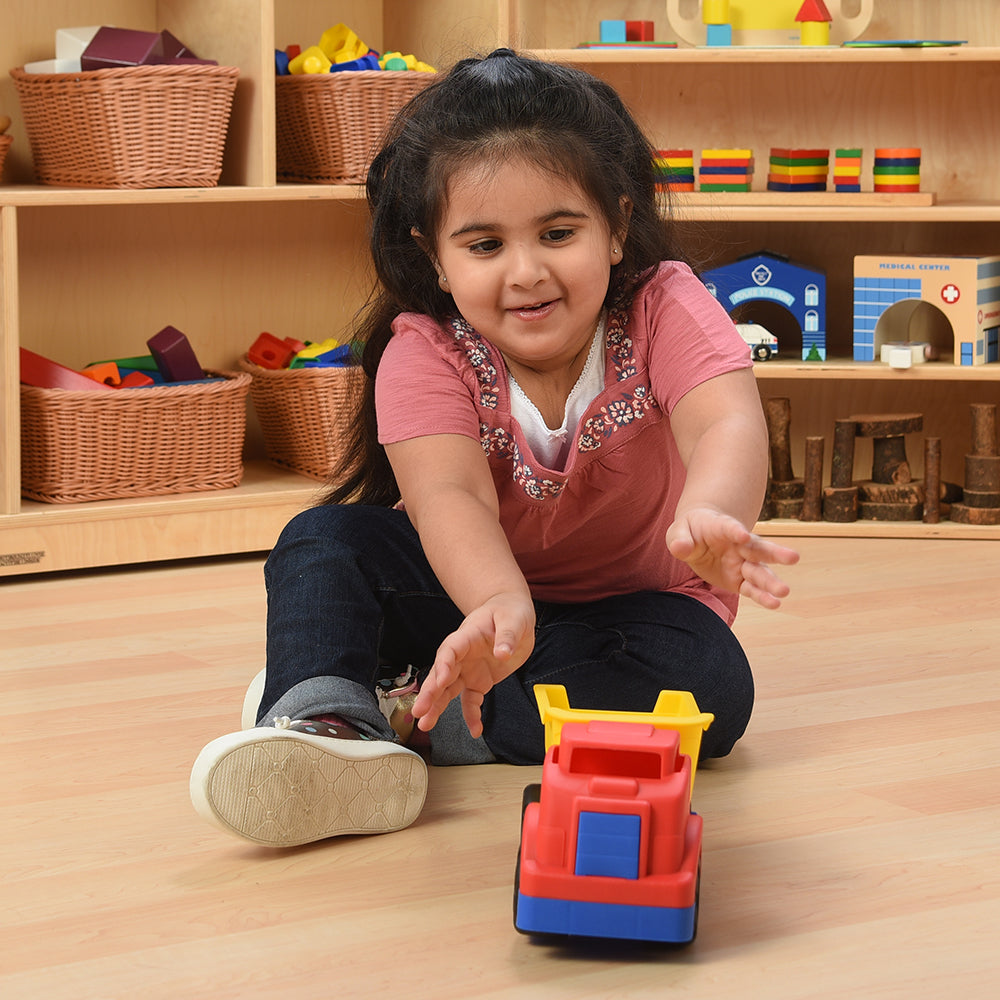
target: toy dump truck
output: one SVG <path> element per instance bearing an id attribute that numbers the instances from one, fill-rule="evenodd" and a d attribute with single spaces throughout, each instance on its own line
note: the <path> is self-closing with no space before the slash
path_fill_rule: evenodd
<path id="1" fill-rule="evenodd" d="M 697 923 L 703 819 L 691 811 L 691 794 L 702 733 L 714 716 L 701 712 L 688 692 L 662 692 L 652 713 L 583 712 L 570 709 L 561 686 L 538 686 L 535 690 L 546 731 L 547 747 L 541 782 L 525 789 L 514 905 L 514 927 L 527 934 L 564 935 L 682 943 L 694 939 Z"/>

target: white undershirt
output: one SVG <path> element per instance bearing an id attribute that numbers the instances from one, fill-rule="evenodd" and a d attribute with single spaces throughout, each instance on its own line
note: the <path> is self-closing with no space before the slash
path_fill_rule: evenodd
<path id="1" fill-rule="evenodd" d="M 513 375 L 509 375 L 512 415 L 519 423 L 534 455 L 552 470 L 564 470 L 573 442 L 573 434 L 584 412 L 604 387 L 605 364 L 604 359 L 604 338 L 605 326 L 603 316 L 598 325 L 584 368 L 568 396 L 562 424 L 557 430 L 549 429 L 537 408 L 516 381 Z"/>

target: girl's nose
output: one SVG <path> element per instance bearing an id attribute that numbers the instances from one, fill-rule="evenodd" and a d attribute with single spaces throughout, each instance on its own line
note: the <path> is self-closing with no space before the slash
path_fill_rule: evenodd
<path id="1" fill-rule="evenodd" d="M 511 286 L 526 288 L 534 287 L 548 276 L 548 269 L 541 254 L 531 247 L 523 246 L 512 247 L 508 261 L 509 265 L 507 279 Z"/>

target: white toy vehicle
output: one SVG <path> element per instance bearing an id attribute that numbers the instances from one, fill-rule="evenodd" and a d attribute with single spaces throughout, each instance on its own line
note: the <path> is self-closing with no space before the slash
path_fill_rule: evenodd
<path id="1" fill-rule="evenodd" d="M 750 349 L 751 357 L 756 361 L 766 361 L 778 353 L 778 342 L 775 336 L 759 324 L 751 323 L 738 323 L 734 325 Z"/>

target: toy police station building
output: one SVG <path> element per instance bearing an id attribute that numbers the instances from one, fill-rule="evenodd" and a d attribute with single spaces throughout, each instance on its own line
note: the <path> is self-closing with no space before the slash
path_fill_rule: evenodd
<path id="1" fill-rule="evenodd" d="M 795 263 L 780 255 L 768 252 L 762 252 L 742 257 L 730 264 L 702 273 L 702 281 L 730 314 L 737 307 L 756 301 L 775 303 L 785 308 L 795 320 L 802 334 L 802 360 L 826 360 L 826 278 L 824 272 Z"/>
<path id="2" fill-rule="evenodd" d="M 1000 328 L 1000 256 L 933 257 L 929 256 L 856 256 L 854 262 L 854 361 L 879 361 L 881 346 L 886 343 L 919 339 L 910 335 L 909 327 L 913 309 L 895 308 L 906 302 L 915 307 L 925 304 L 933 306 L 950 324 L 954 342 L 954 363 L 966 367 L 999 361 L 998 332 Z"/>

